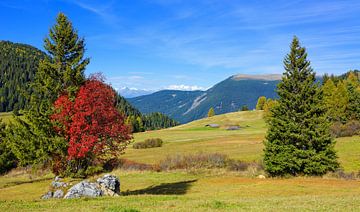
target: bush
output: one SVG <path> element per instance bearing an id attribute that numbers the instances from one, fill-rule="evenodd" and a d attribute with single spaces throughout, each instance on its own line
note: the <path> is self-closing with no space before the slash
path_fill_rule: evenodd
<path id="1" fill-rule="evenodd" d="M 151 170 L 158 171 L 158 170 L 155 166 L 147 164 L 135 162 L 130 160 L 124 159 L 113 159 L 105 163 L 104 167 L 103 167 L 105 171 L 111 171 L 114 169 L 119 169 L 135 171 L 140 171 Z"/>
<path id="2" fill-rule="evenodd" d="M 228 158 L 226 155 L 217 153 L 197 153 L 199 154 L 177 155 L 171 156 L 167 156 L 164 160 L 160 161 L 160 162 L 159 166 L 160 170 L 168 170 L 181 169 L 214 168 L 225 168 L 227 164 Z"/>
<path id="3" fill-rule="evenodd" d="M 328 173 L 328 176 L 347 180 L 352 180 L 356 179 L 360 177 L 360 172 L 356 174 L 357 173 L 352 172 L 348 173 L 344 172 L 345 171 L 341 169 L 337 169 L 336 171 Z"/>
<path id="4" fill-rule="evenodd" d="M 134 144 L 133 143 L 133 148 L 136 149 L 141 149 L 150 148 L 161 147 L 163 143 L 162 139 L 158 138 L 153 138 L 151 139 L 146 139 L 146 140 L 142 142 L 138 142 Z"/>
<path id="5" fill-rule="evenodd" d="M 331 133 L 333 136 L 338 137 L 344 137 L 356 135 L 360 135 L 360 122 L 357 120 L 350 120 L 350 121 L 344 124 L 343 124 L 340 122 L 336 122 L 330 127 Z"/>

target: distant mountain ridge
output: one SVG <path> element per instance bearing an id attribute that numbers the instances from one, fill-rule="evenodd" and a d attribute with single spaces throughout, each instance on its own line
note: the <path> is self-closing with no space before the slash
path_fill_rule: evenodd
<path id="1" fill-rule="evenodd" d="M 131 98 L 145 95 L 150 94 L 156 92 L 151 90 L 140 89 L 124 87 L 117 90 L 117 92 L 122 96 L 126 98 Z"/>
<path id="2" fill-rule="evenodd" d="M 251 109 L 255 108 L 258 97 L 265 96 L 268 98 L 276 98 L 277 96 L 275 90 L 278 83 L 281 79 L 281 75 L 272 74 L 270 75 L 246 75 L 241 74 L 237 75 L 234 75 L 215 85 L 211 88 L 205 91 L 191 91 L 163 90 L 147 95 L 128 99 L 131 103 L 143 113 L 159 112 L 163 113 L 176 120 L 182 123 L 186 123 L 201 118 L 206 117 L 208 111 L 212 106 L 217 114 L 239 111 L 243 105 L 247 105 Z"/>

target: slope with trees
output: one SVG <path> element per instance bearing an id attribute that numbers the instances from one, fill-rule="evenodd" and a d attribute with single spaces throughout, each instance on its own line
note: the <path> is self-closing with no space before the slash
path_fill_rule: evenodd
<path id="1" fill-rule="evenodd" d="M 36 48 L 29 45 L 14 43 L 7 41 L 0 41 L 0 103 L 0 112 L 13 111 L 17 112 L 19 110 L 24 108 L 29 102 L 29 96 L 33 92 L 28 83 L 33 80 L 40 61 L 46 57 L 46 54 Z"/>

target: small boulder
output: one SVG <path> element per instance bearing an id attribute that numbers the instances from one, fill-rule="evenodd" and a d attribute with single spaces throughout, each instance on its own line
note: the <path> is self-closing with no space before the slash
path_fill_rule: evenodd
<path id="1" fill-rule="evenodd" d="M 103 194 L 102 190 L 99 188 L 98 184 L 94 183 L 91 183 L 85 180 L 75 185 L 69 189 L 67 193 L 64 197 L 66 199 L 76 198 L 85 197 L 95 197 L 102 196 Z"/>
<path id="2" fill-rule="evenodd" d="M 204 126 L 206 126 L 207 127 L 214 128 L 218 128 L 221 126 L 218 124 L 208 124 Z"/>
<path id="3" fill-rule="evenodd" d="M 62 198 L 64 196 L 64 192 L 61 190 L 59 189 L 55 191 L 53 195 L 53 198 Z"/>
<path id="4" fill-rule="evenodd" d="M 67 183 L 57 181 L 53 181 L 51 184 L 52 187 L 54 188 L 67 187 L 68 186 Z"/>
<path id="5" fill-rule="evenodd" d="M 260 179 L 264 179 L 267 178 L 263 175 L 259 175 L 258 178 Z"/>
<path id="6" fill-rule="evenodd" d="M 230 126 L 226 129 L 229 130 L 238 130 L 241 128 L 238 126 Z"/>
<path id="7" fill-rule="evenodd" d="M 104 195 L 111 196 L 118 196 L 118 195 L 120 192 L 120 183 L 119 179 L 115 176 L 113 175 L 107 174 L 102 177 L 96 180 L 102 190 Z"/>
<path id="8" fill-rule="evenodd" d="M 49 191 L 40 198 L 43 199 L 46 200 L 44 199 L 49 199 L 53 197 L 53 192 L 51 191 Z"/>

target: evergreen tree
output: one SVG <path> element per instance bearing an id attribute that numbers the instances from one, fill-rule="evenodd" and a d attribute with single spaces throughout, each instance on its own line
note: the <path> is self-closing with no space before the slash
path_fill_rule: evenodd
<path id="1" fill-rule="evenodd" d="M 44 41 L 44 47 L 49 55 L 40 62 L 38 70 L 35 75 L 35 79 L 31 86 L 33 91 L 31 95 L 29 106 L 25 112 L 25 119 L 16 118 L 16 123 L 10 125 L 7 138 L 12 145 L 13 152 L 19 159 L 20 165 L 25 165 L 37 163 L 43 163 L 47 161 L 54 163 L 54 157 L 62 161 L 66 154 L 67 144 L 64 138 L 55 133 L 53 125 L 48 117 L 53 113 L 53 103 L 63 92 L 68 93 L 70 97 L 74 97 L 75 93 L 81 84 L 85 81 L 84 72 L 86 66 L 89 62 L 88 58 L 83 59 L 85 50 L 84 40 L 80 38 L 65 14 L 59 13 L 54 26 L 50 29 L 49 36 Z"/>
<path id="2" fill-rule="evenodd" d="M 332 79 L 328 79 L 324 85 L 322 86 L 323 96 L 323 102 L 327 110 L 327 117 L 332 121 L 344 121 L 346 118 L 346 112 L 348 104 L 348 94 L 345 83 L 341 81 L 336 86 Z"/>
<path id="3" fill-rule="evenodd" d="M 266 97 L 264 96 L 260 96 L 262 97 L 259 97 L 257 102 L 256 109 L 257 110 L 263 110 L 264 108 L 264 106 L 266 102 Z"/>
<path id="4" fill-rule="evenodd" d="M 290 53 L 285 57 L 284 64 L 285 71 L 283 75 L 282 80 L 279 84 L 277 92 L 279 96 L 278 105 L 272 109 L 273 116 L 270 120 L 265 143 L 264 156 L 265 170 L 272 176 L 295 175 L 320 175 L 324 174 L 328 171 L 334 171 L 338 166 L 337 157 L 334 148 L 335 143 L 329 132 L 329 123 L 326 118 L 325 114 L 326 110 L 322 105 L 322 93 L 318 84 L 315 84 L 315 73 L 310 65 L 310 61 L 307 60 L 307 54 L 305 48 L 301 47 L 298 39 L 295 36 L 291 45 Z"/>
<path id="5" fill-rule="evenodd" d="M 208 117 L 211 117 L 215 115 L 215 112 L 213 107 L 211 107 L 208 112 Z"/>
<path id="6" fill-rule="evenodd" d="M 273 116 L 271 110 L 272 112 L 272 108 L 276 107 L 278 104 L 279 103 L 275 100 L 269 98 L 266 102 L 263 109 L 264 110 L 263 115 L 263 117 L 266 123 L 269 123 L 270 118 Z"/>
<path id="7" fill-rule="evenodd" d="M 16 167 L 16 158 L 15 156 L 9 147 L 9 146 L 5 140 L 4 139 L 6 135 L 5 132 L 5 125 L 2 121 L 2 119 L 0 119 L 0 174 L 2 174 L 10 170 L 15 167 Z"/>
<path id="8" fill-rule="evenodd" d="M 44 87 L 49 88 L 49 84 L 54 87 L 51 87 L 55 95 L 52 96 L 52 100 L 57 98 L 64 89 L 72 97 L 85 80 L 84 72 L 86 67 L 89 63 L 89 58 L 84 59 L 85 47 L 84 39 L 79 37 L 76 30 L 73 28 L 72 24 L 63 13 L 59 13 L 56 20 L 56 24 L 50 29 L 49 36 L 44 41 L 44 47 L 50 55 L 50 59 L 43 60 L 40 64 L 39 72 L 36 78 L 38 83 L 42 84 L 49 83 Z M 44 75 L 40 75 L 41 72 Z"/>
<path id="9" fill-rule="evenodd" d="M 348 120 L 355 119 L 360 120 L 360 75 L 356 75 L 356 73 L 354 72 L 350 72 L 347 78 L 345 83 L 347 88 L 348 96 L 348 104 L 346 114 Z"/>
<path id="10" fill-rule="evenodd" d="M 145 131 L 144 130 L 143 122 L 141 118 L 142 117 L 137 117 L 136 119 L 138 127 L 138 131 L 141 132 Z"/>
<path id="11" fill-rule="evenodd" d="M 247 105 L 243 105 L 241 109 L 241 111 L 248 111 L 249 109 Z"/>

